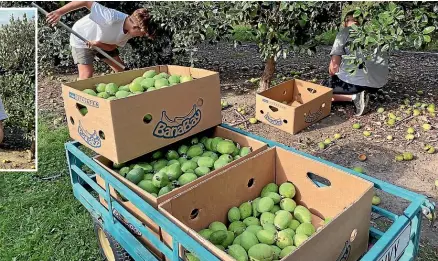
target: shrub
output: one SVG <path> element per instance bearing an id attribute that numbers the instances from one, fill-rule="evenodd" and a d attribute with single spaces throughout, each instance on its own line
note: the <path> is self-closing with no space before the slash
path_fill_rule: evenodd
<path id="1" fill-rule="evenodd" d="M 28 138 L 34 136 L 35 122 L 35 26 L 35 20 L 24 17 L 23 19 L 19 19 L 11 18 L 9 24 L 0 26 L 0 66 L 2 69 L 2 75 L 0 75 L 0 96 L 2 99 L 9 118 L 4 122 L 7 126 L 20 129 L 26 133 Z"/>

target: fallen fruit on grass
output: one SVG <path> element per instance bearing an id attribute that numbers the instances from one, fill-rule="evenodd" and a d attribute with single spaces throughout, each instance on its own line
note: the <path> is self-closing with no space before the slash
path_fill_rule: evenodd
<path id="1" fill-rule="evenodd" d="M 417 94 L 422 95 L 425 93 L 421 90 L 419 90 L 418 89 Z"/>
<path id="2" fill-rule="evenodd" d="M 408 134 L 405 136 L 406 140 L 412 140 L 416 137 L 412 134 Z"/>
<path id="3" fill-rule="evenodd" d="M 382 108 L 378 108 L 377 112 L 379 113 L 383 113 L 384 112 L 384 108 L 380 107 Z"/>
<path id="4" fill-rule="evenodd" d="M 413 154 L 409 152 L 404 152 L 403 155 L 403 159 L 407 161 L 409 161 L 413 159 Z"/>
<path id="5" fill-rule="evenodd" d="M 381 203 L 381 199 L 377 196 L 373 196 L 372 200 L 372 204 L 375 205 L 379 205 Z"/>
<path id="6" fill-rule="evenodd" d="M 429 124 L 423 124 L 422 127 L 424 131 L 428 131 L 431 130 L 432 126 Z"/>
<path id="7" fill-rule="evenodd" d="M 360 161 L 365 161 L 367 158 L 368 157 L 364 154 L 360 154 L 358 157 Z"/>
<path id="8" fill-rule="evenodd" d="M 409 134 L 411 134 L 415 133 L 415 129 L 411 127 L 410 126 L 407 130 L 408 135 Z"/>
<path id="9" fill-rule="evenodd" d="M 434 113 L 436 108 L 435 109 L 435 105 L 434 104 L 430 104 L 427 108 L 427 111 L 431 113 Z"/>
<path id="10" fill-rule="evenodd" d="M 257 119 L 255 118 L 250 118 L 249 121 L 251 124 L 256 124 L 257 123 Z"/>
<path id="11" fill-rule="evenodd" d="M 318 145 L 318 146 L 320 149 L 324 149 L 325 148 L 325 144 L 323 142 L 319 142 Z"/>
<path id="12" fill-rule="evenodd" d="M 356 123 L 355 124 L 354 123 L 352 127 L 354 128 L 352 129 L 360 129 L 361 127 L 360 123 Z"/>
<path id="13" fill-rule="evenodd" d="M 391 135 L 389 135 L 386 137 L 388 141 L 392 141 L 393 140 L 393 136 Z"/>
<path id="14" fill-rule="evenodd" d="M 362 167 L 354 167 L 353 170 L 360 173 L 364 173 L 364 171 Z"/>
<path id="15" fill-rule="evenodd" d="M 341 134 L 337 133 L 335 134 L 334 135 L 334 139 L 336 140 L 341 138 L 342 137 Z"/>
<path id="16" fill-rule="evenodd" d="M 395 160 L 399 162 L 399 161 L 403 161 L 404 159 L 403 155 L 396 155 L 395 158 Z"/>
<path id="17" fill-rule="evenodd" d="M 371 132 L 367 131 L 365 131 L 364 130 L 363 135 L 367 137 L 371 136 Z"/>
<path id="18" fill-rule="evenodd" d="M 395 120 L 397 116 L 393 113 L 389 113 L 388 116 L 390 119 L 394 119 Z"/>
<path id="19" fill-rule="evenodd" d="M 413 111 L 413 115 L 416 116 L 420 115 L 421 113 L 421 111 L 417 109 L 414 109 Z"/>
<path id="20" fill-rule="evenodd" d="M 438 189 L 438 180 L 435 180 L 435 185 Z"/>
<path id="21" fill-rule="evenodd" d="M 243 116 L 244 114 L 245 116 L 246 112 L 245 110 L 241 110 L 240 112 Z"/>

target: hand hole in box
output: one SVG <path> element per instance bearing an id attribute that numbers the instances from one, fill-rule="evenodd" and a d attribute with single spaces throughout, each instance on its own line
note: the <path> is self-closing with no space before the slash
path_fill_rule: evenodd
<path id="1" fill-rule="evenodd" d="M 105 140 L 105 136 L 104 132 L 100 130 L 99 133 L 99 137 L 103 140 Z"/>
<path id="2" fill-rule="evenodd" d="M 262 110 L 259 111 L 261 112 L 259 113 L 264 114 L 264 111 Z"/>
<path id="3" fill-rule="evenodd" d="M 76 107 L 79 111 L 82 116 L 85 116 L 88 112 L 88 111 L 87 107 L 78 103 L 76 103 Z"/>
<path id="4" fill-rule="evenodd" d="M 316 186 L 321 187 L 331 186 L 331 182 L 327 179 L 316 174 L 309 172 L 307 172 L 307 176 Z"/>
<path id="5" fill-rule="evenodd" d="M 73 117 L 70 116 L 70 121 L 73 126 L 75 123 Z"/>
<path id="6" fill-rule="evenodd" d="M 152 115 L 150 114 L 146 114 L 143 119 L 143 121 L 145 124 L 149 124 L 152 120 Z"/>
<path id="7" fill-rule="evenodd" d="M 252 187 L 254 184 L 254 178 L 250 178 L 252 179 L 249 179 L 248 184 L 248 188 Z"/>
<path id="8" fill-rule="evenodd" d="M 350 242 L 353 242 L 355 239 L 357 235 L 357 229 L 354 229 L 351 234 L 350 238 Z"/>
<path id="9" fill-rule="evenodd" d="M 307 90 L 308 92 L 313 94 L 316 93 L 316 90 L 312 88 L 307 88 Z"/>
<path id="10" fill-rule="evenodd" d="M 197 104 L 200 108 L 203 104 L 203 99 L 201 98 L 200 97 L 197 101 Z"/>
<path id="11" fill-rule="evenodd" d="M 283 121 L 286 125 L 288 122 L 285 118 Z"/>
<path id="12" fill-rule="evenodd" d="M 324 103 L 320 106 L 323 108 L 324 108 L 326 104 Z"/>
<path id="13" fill-rule="evenodd" d="M 279 109 L 275 107 L 270 105 L 269 108 L 272 110 L 270 111 L 277 112 L 278 110 Z"/>
<path id="14" fill-rule="evenodd" d="M 287 93 L 287 91 L 285 89 L 283 92 L 283 95 L 286 95 Z"/>
<path id="15" fill-rule="evenodd" d="M 190 218 L 193 219 L 197 218 L 197 217 L 199 214 L 199 210 L 197 209 L 193 209 L 190 214 Z"/>

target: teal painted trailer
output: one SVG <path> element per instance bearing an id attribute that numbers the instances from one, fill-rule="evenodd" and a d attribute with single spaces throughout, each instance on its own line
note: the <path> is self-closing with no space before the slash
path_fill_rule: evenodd
<path id="1" fill-rule="evenodd" d="M 74 196 L 79 200 L 90 213 L 95 223 L 95 228 L 100 244 L 102 254 L 109 260 L 119 261 L 124 260 L 161 260 L 150 252 L 138 239 L 138 235 L 144 236 L 169 260 L 175 261 L 180 259 L 179 244 L 202 260 L 209 261 L 220 260 L 181 229 L 109 173 L 92 159 L 79 149 L 80 144 L 76 142 L 69 142 L 65 145 L 70 174 Z M 422 220 L 422 216 L 435 211 L 435 203 L 429 201 L 427 197 L 338 165 L 287 146 L 258 136 L 245 131 L 222 124 L 223 127 L 252 138 L 265 142 L 270 147 L 277 146 L 347 172 L 352 175 L 358 176 L 373 183 L 375 188 L 409 201 L 409 205 L 404 209 L 403 214 L 399 215 L 377 206 L 372 206 L 372 211 L 392 221 L 392 225 L 384 232 L 374 227 L 370 226 L 370 248 L 359 261 L 391 261 L 395 260 L 406 261 L 415 260 L 418 253 Z M 148 230 L 130 213 L 121 205 L 110 196 L 110 186 L 117 190 L 165 231 L 171 235 L 173 239 L 172 249 L 167 246 Z M 95 175 L 89 175 L 80 169 L 85 165 L 104 179 L 106 187 L 104 191 L 96 182 Z M 108 204 L 108 209 L 101 205 L 96 195 L 102 196 Z"/>

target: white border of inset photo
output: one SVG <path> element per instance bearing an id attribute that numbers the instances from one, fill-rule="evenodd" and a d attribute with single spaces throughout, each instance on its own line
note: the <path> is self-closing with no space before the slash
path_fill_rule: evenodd
<path id="1" fill-rule="evenodd" d="M 34 102 L 35 106 L 35 146 L 34 163 L 35 169 L 0 169 L 0 173 L 3 172 L 38 172 L 38 55 L 38 17 L 38 13 L 37 8 L 28 8 L 24 7 L 22 8 L 0 8 L 0 10 L 23 11 L 34 11 L 35 31 L 35 50 L 34 54 L 35 66 L 35 100 Z"/>

